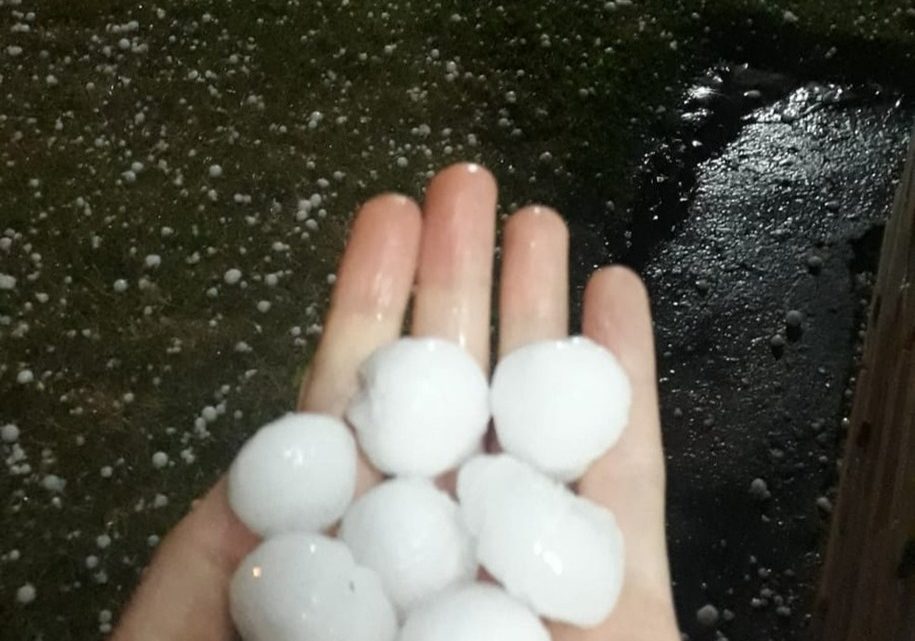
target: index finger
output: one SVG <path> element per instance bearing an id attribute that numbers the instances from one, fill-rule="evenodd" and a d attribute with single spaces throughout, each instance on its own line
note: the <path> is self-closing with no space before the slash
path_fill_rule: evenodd
<path id="1" fill-rule="evenodd" d="M 421 222 L 417 205 L 401 195 L 384 195 L 368 201 L 358 213 L 341 266 L 325 329 L 313 366 L 301 390 L 299 409 L 340 415 L 355 383 L 359 363 L 378 346 L 398 336 L 414 274 Z M 227 641 L 235 637 L 229 615 L 227 586 L 239 562 L 259 541 L 238 519 L 228 505 L 225 480 L 219 481 L 163 541 L 112 637 L 116 641 Z M 358 490 L 363 490 L 380 477 L 363 459 L 359 466 Z"/>

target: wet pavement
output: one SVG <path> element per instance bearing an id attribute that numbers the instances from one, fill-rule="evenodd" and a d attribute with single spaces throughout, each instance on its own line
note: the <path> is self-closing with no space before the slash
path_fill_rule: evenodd
<path id="1" fill-rule="evenodd" d="M 727 68 L 711 71 L 688 92 L 681 136 L 670 139 L 647 161 L 638 229 L 624 258 L 642 271 L 654 299 L 663 418 L 669 473 L 669 535 L 676 594 L 682 629 L 695 639 L 716 638 L 716 634 L 740 640 L 797 639 L 806 624 L 837 476 L 837 462 L 862 318 L 881 235 L 915 113 L 914 105 L 881 88 L 796 83 L 783 76 Z M 696 612 L 710 603 L 721 615 L 716 626 L 700 625 Z"/>

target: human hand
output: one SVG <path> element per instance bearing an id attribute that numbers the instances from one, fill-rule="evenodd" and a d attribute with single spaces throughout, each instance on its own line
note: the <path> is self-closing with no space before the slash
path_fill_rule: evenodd
<path id="1" fill-rule="evenodd" d="M 488 372 L 490 341 L 490 310 L 497 188 L 491 175 L 478 165 L 460 164 L 441 171 L 429 184 L 422 212 L 412 200 L 398 195 L 381 195 L 364 204 L 356 217 L 340 267 L 321 341 L 299 394 L 298 410 L 341 415 L 356 386 L 356 372 L 361 362 L 380 346 L 399 337 L 412 293 L 412 335 L 444 337 L 462 344 Z M 652 331 L 648 298 L 639 278 L 625 268 L 613 267 L 596 271 L 585 288 L 582 332 L 615 353 L 630 377 L 633 393 L 630 422 L 617 444 L 588 470 L 577 486 L 580 494 L 612 510 L 627 542 L 623 589 L 615 610 L 603 624 L 590 630 L 552 624 L 553 641 L 675 641 L 679 639 L 672 601 L 664 528 L 664 467 L 659 422 Z M 227 641 L 235 637 L 228 609 L 228 583 L 238 563 L 257 543 L 257 538 L 230 512 L 222 479 L 165 538 L 113 635 L 113 641 Z M 498 350 L 501 356 L 531 341 L 562 338 L 568 334 L 568 232 L 562 219 L 550 209 L 535 206 L 522 209 L 508 219 L 504 233 L 499 307 Z M 383 478 L 361 457 L 356 494 L 362 493 Z"/>

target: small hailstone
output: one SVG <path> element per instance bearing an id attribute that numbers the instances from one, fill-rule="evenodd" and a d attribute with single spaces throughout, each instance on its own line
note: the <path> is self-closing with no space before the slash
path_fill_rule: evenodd
<path id="1" fill-rule="evenodd" d="M 208 405 L 203 408 L 201 412 L 202 418 L 209 423 L 215 422 L 219 414 L 216 408 L 212 406 Z"/>
<path id="2" fill-rule="evenodd" d="M 457 504 L 444 492 L 438 489 L 430 479 L 400 478 L 387 481 L 369 491 L 355 502 L 343 518 L 340 537 L 350 548 L 359 563 L 376 571 L 380 577 L 387 594 L 399 611 L 405 612 L 422 600 L 458 582 L 474 579 L 476 568 L 470 537 L 462 522 Z"/>
<path id="3" fill-rule="evenodd" d="M 20 434 L 20 430 L 17 425 L 10 423 L 11 424 L 6 424 L 0 427 L 0 440 L 6 443 L 13 443 L 17 441 Z"/>
<path id="4" fill-rule="evenodd" d="M 14 276 L 8 274 L 0 273 L 0 290 L 7 290 L 7 291 L 15 289 L 17 280 Z"/>
<path id="5" fill-rule="evenodd" d="M 113 473 L 113 468 L 107 465 L 100 468 L 99 474 L 103 478 L 110 478 Z"/>
<path id="6" fill-rule="evenodd" d="M 770 494 L 766 482 L 761 478 L 755 478 L 751 483 L 749 492 L 754 499 L 763 500 L 769 498 Z"/>
<path id="7" fill-rule="evenodd" d="M 242 561 L 230 583 L 230 611 L 241 637 L 246 641 L 326 641 L 333 639 L 344 641 L 393 641 L 397 631 L 396 615 L 374 571 L 357 565 L 347 547 L 340 541 L 313 534 L 285 534 L 265 541 Z"/>
<path id="8" fill-rule="evenodd" d="M 277 285 L 279 280 L 278 276 L 274 272 L 266 275 L 264 280 L 266 285 L 273 287 Z"/>
<path id="9" fill-rule="evenodd" d="M 494 585 L 479 583 L 473 583 L 451 589 L 435 597 L 420 606 L 411 613 L 401 631 L 398 641 L 550 641 L 550 635 L 538 617 L 516 600 Z"/>
<path id="10" fill-rule="evenodd" d="M 164 467 L 168 464 L 169 458 L 165 452 L 161 451 L 156 451 L 152 456 L 152 463 L 155 468 L 160 469 Z"/>
<path id="11" fill-rule="evenodd" d="M 126 291 L 128 287 L 128 282 L 124 279 L 118 279 L 114 281 L 113 287 L 114 291 L 118 293 L 122 293 Z"/>
<path id="12" fill-rule="evenodd" d="M 147 268 L 154 269 L 159 267 L 161 263 L 161 257 L 156 254 L 149 254 L 144 258 L 144 263 Z"/>
<path id="13" fill-rule="evenodd" d="M 225 272 L 224 276 L 224 280 L 226 284 L 233 285 L 237 284 L 241 279 L 242 273 L 239 269 L 235 268 L 231 268 Z"/>
<path id="14" fill-rule="evenodd" d="M 257 303 L 257 307 L 258 311 L 262 313 L 266 313 L 270 310 L 271 306 L 270 301 L 262 300 Z"/>
<path id="15" fill-rule="evenodd" d="M 96 537 L 96 544 L 99 549 L 104 549 L 110 546 L 111 542 L 111 537 L 106 534 L 102 534 Z"/>
<path id="16" fill-rule="evenodd" d="M 804 316 L 803 312 L 796 310 L 789 310 L 786 314 L 785 319 L 786 325 L 790 328 L 798 328 L 803 324 Z"/>
<path id="17" fill-rule="evenodd" d="M 405 338 L 379 349 L 362 364 L 359 371 L 360 387 L 347 408 L 347 418 L 355 428 L 364 452 L 380 470 L 388 474 L 434 476 L 453 468 L 478 449 L 489 419 L 486 379 L 480 367 L 469 354 L 457 345 L 446 340 Z"/>
<path id="18" fill-rule="evenodd" d="M 719 611 L 713 604 L 707 604 L 699 609 L 696 613 L 697 622 L 701 625 L 708 627 L 712 627 L 716 625 L 719 619 Z"/>
<path id="19" fill-rule="evenodd" d="M 516 350 L 501 360 L 493 373 L 491 403 L 496 433 L 503 449 L 561 481 L 571 481 L 581 476 L 590 464 L 604 453 L 617 441 L 627 422 L 631 397 L 631 387 L 625 372 L 616 359 L 607 349 L 584 337 L 573 337 L 565 340 L 537 342 Z"/>
<path id="20" fill-rule="evenodd" d="M 353 437 L 345 425 L 335 418 L 317 414 L 296 413 L 287 415 L 261 428 L 242 448 L 228 472 L 228 501 L 240 519 L 251 529 L 261 535 L 271 535 L 292 531 L 319 531 L 331 525 L 341 517 L 352 500 L 355 490 L 357 454 Z"/>
<path id="21" fill-rule="evenodd" d="M 213 164 L 208 168 L 208 173 L 211 178 L 220 178 L 223 174 L 223 170 L 221 166 L 217 164 Z"/>
<path id="22" fill-rule="evenodd" d="M 47 474 L 42 480 L 42 485 L 47 491 L 58 493 L 63 491 L 66 485 L 66 481 L 58 476 L 53 474 Z"/>
<path id="23" fill-rule="evenodd" d="M 19 604 L 25 605 L 34 601 L 37 595 L 36 588 L 31 583 L 26 583 L 18 588 L 16 594 L 16 599 Z"/>
<path id="24" fill-rule="evenodd" d="M 17 382 L 20 384 L 26 384 L 30 383 L 34 380 L 34 376 L 33 372 L 29 369 L 25 369 L 18 372 L 17 377 Z"/>
<path id="25" fill-rule="evenodd" d="M 477 456 L 463 466 L 458 477 L 457 491 L 466 525 L 477 538 L 477 557 L 480 562 L 509 592 L 544 617 L 584 627 L 598 625 L 613 610 L 622 587 L 624 559 L 623 538 L 612 514 L 607 510 L 572 493 L 568 488 L 509 455 Z"/>

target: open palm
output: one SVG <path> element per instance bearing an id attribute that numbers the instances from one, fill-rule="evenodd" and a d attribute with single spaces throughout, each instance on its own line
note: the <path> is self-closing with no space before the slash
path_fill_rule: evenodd
<path id="1" fill-rule="evenodd" d="M 423 208 L 401 195 L 381 195 L 367 202 L 357 214 L 341 265 L 321 341 L 298 398 L 298 410 L 341 415 L 356 386 L 357 367 L 373 350 L 399 337 L 412 293 L 412 335 L 444 337 L 462 344 L 485 369 L 489 367 L 490 325 L 497 188 L 492 175 L 477 165 L 459 163 L 439 173 L 429 184 Z M 613 510 L 626 541 L 627 555 L 623 590 L 615 610 L 603 624 L 589 631 L 556 624 L 551 630 L 554 641 L 674 641 L 679 638 L 673 610 L 664 529 L 664 471 L 658 413 L 652 333 L 648 297 L 638 277 L 622 267 L 598 270 L 585 288 L 582 332 L 613 351 L 626 369 L 634 387 L 630 423 L 617 445 L 590 468 L 577 487 L 580 494 Z M 235 637 L 228 611 L 228 584 L 237 564 L 258 542 L 228 508 L 224 481 L 219 481 L 165 539 L 113 636 L 116 641 L 228 641 Z M 560 216 L 547 208 L 532 206 L 514 213 L 505 225 L 499 306 L 498 349 L 501 356 L 531 341 L 565 337 L 568 332 L 568 232 Z M 357 495 L 379 482 L 383 477 L 361 458 Z"/>

